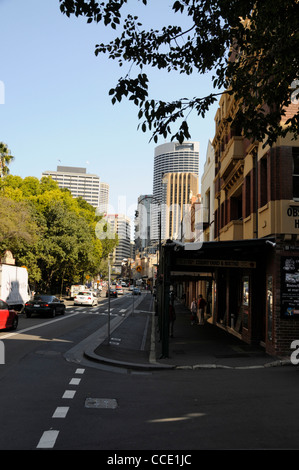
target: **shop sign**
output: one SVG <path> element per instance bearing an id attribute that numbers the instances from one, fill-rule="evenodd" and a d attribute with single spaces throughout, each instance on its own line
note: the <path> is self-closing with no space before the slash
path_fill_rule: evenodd
<path id="1" fill-rule="evenodd" d="M 297 229 L 299 228 L 299 206 L 289 206 L 287 210 L 287 216 L 289 217 L 293 217 L 294 219 L 294 228 Z"/>
<path id="2" fill-rule="evenodd" d="M 299 318 L 299 257 L 282 257 L 281 260 L 281 313 L 282 317 L 295 317 Z"/>
<path id="3" fill-rule="evenodd" d="M 223 260 L 201 259 L 190 259 L 182 258 L 176 260 L 176 264 L 179 265 L 197 266 L 216 267 L 239 268 L 256 268 L 256 263 L 252 261 L 232 260 Z"/>

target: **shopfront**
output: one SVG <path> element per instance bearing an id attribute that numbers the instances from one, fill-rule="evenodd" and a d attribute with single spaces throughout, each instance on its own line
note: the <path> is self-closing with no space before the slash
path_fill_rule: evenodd
<path id="1" fill-rule="evenodd" d="M 202 290 L 209 304 L 210 321 L 216 325 L 239 337 L 243 341 L 249 343 L 257 343 L 266 345 L 267 336 L 273 338 L 273 275 L 267 277 L 267 271 L 273 252 L 273 241 L 264 239 L 252 240 L 204 242 L 199 249 L 193 249 L 192 244 L 178 245 L 171 241 L 163 246 L 163 273 L 164 297 L 167 303 L 167 284 L 173 286 L 180 285 L 179 290 L 186 293 L 186 305 L 190 305 L 192 299 L 198 291 L 194 286 L 200 283 Z M 167 310 L 167 304 L 163 305 Z"/>

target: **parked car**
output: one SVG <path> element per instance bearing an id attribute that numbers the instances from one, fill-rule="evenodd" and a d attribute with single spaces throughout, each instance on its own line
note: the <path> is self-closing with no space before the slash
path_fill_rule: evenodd
<path id="1" fill-rule="evenodd" d="M 74 298 L 74 305 L 88 305 L 93 306 L 98 304 L 97 294 L 91 291 L 80 291 Z"/>
<path id="2" fill-rule="evenodd" d="M 1 300 L 0 301 L 0 329 L 10 329 L 14 330 L 17 328 L 18 324 L 18 316 L 17 312 L 13 309 L 9 307 L 9 306 L 5 301 Z"/>
<path id="3" fill-rule="evenodd" d="M 116 297 L 118 296 L 118 292 L 116 288 L 116 286 L 111 286 L 110 289 L 110 297 Z M 108 289 L 106 292 L 106 296 L 107 298 L 109 294 L 108 293 Z"/>
<path id="4" fill-rule="evenodd" d="M 141 295 L 141 292 L 139 288 L 135 287 L 134 286 L 132 293 L 134 295 Z"/>
<path id="5" fill-rule="evenodd" d="M 124 293 L 123 289 L 121 285 L 117 285 L 116 288 L 117 292 L 119 295 L 123 295 Z"/>
<path id="6" fill-rule="evenodd" d="M 30 318 L 32 314 L 41 314 L 48 315 L 54 318 L 58 314 L 65 314 L 65 305 L 64 301 L 59 299 L 53 295 L 48 295 L 38 294 L 34 296 L 33 300 L 26 302 L 24 309 L 24 314 L 25 312 L 27 318 Z"/>

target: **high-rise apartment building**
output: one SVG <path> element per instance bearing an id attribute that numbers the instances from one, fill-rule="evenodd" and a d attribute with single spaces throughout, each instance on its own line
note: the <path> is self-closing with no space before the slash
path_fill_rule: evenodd
<path id="1" fill-rule="evenodd" d="M 176 142 L 167 143 L 157 146 L 155 150 L 154 161 L 153 188 L 153 204 L 157 203 L 153 212 L 151 227 L 151 240 L 158 240 L 159 235 L 158 218 L 158 213 L 161 209 L 158 204 L 162 204 L 162 181 L 164 176 L 168 173 L 174 173 L 178 172 L 191 173 L 198 177 L 199 175 L 199 143 L 197 142 L 186 141 L 181 144 Z"/>
<path id="2" fill-rule="evenodd" d="M 98 213 L 103 214 L 101 213 L 106 214 L 108 210 L 109 196 L 109 184 L 101 182 L 100 185 L 100 189 L 99 204 Z"/>
<path id="3" fill-rule="evenodd" d="M 57 171 L 46 171 L 42 173 L 42 176 L 51 176 L 53 180 L 57 182 L 59 187 L 69 189 L 73 197 L 82 197 L 87 202 L 96 208 L 99 206 L 100 190 L 100 179 L 98 175 L 86 173 L 86 168 L 62 166 L 57 166 Z"/>
<path id="4" fill-rule="evenodd" d="M 188 234 L 184 233 L 189 229 L 185 225 L 189 219 L 190 209 L 190 201 L 192 196 L 197 196 L 198 190 L 198 176 L 193 173 L 187 172 L 172 172 L 165 174 L 162 180 L 162 215 L 161 220 L 162 226 L 161 230 L 162 234 L 162 239 L 169 239 L 182 240 Z"/>
<path id="5" fill-rule="evenodd" d="M 135 222 L 135 239 L 136 249 L 140 251 L 144 249 L 150 245 L 150 224 L 151 206 L 153 202 L 152 195 L 140 195 L 138 199 L 137 212 Z"/>
<path id="6" fill-rule="evenodd" d="M 114 274 L 120 274 L 121 272 L 122 261 L 131 257 L 131 219 L 121 214 L 109 214 L 105 216 L 105 218 L 109 225 L 109 231 L 113 236 L 118 235 L 119 242 L 113 253 L 113 260 Z"/>

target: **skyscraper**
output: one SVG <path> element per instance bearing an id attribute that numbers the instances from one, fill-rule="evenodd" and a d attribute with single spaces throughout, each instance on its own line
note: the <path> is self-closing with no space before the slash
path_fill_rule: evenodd
<path id="1" fill-rule="evenodd" d="M 158 213 L 162 208 L 162 180 L 165 174 L 170 173 L 182 172 L 187 173 L 192 173 L 197 177 L 199 177 L 199 143 L 186 141 L 181 144 L 177 142 L 173 142 L 160 145 L 155 148 L 154 163 L 153 186 L 153 204 L 157 203 L 152 212 L 151 235 L 151 240 L 158 240 L 159 233 L 158 220 Z"/>
<path id="2" fill-rule="evenodd" d="M 100 185 L 100 191 L 99 204 L 98 213 L 107 213 L 108 209 L 109 197 L 109 184 L 101 182 Z"/>
<path id="3" fill-rule="evenodd" d="M 198 183 L 199 179 L 196 174 L 189 172 L 172 172 L 165 174 L 162 180 L 162 215 L 161 220 L 162 226 L 161 231 L 162 235 L 162 239 L 171 239 L 182 240 L 186 234 L 186 228 L 183 224 L 187 222 L 187 217 L 189 214 L 189 209 L 190 201 L 192 196 L 197 196 L 198 192 Z"/>
<path id="4" fill-rule="evenodd" d="M 53 180 L 57 182 L 60 188 L 66 188 L 70 190 L 72 194 L 72 196 L 76 198 L 81 196 L 84 200 L 96 208 L 99 206 L 100 188 L 100 179 L 98 175 L 86 173 L 86 168 L 62 166 L 57 166 L 57 171 L 46 171 L 42 173 L 42 176 L 51 176 Z"/>
<path id="5" fill-rule="evenodd" d="M 122 260 L 130 258 L 131 252 L 131 243 L 130 239 L 131 233 L 131 220 L 126 216 L 122 214 L 106 214 L 105 219 L 109 225 L 109 230 L 114 239 L 116 233 L 118 236 L 119 242 L 114 251 L 113 256 L 113 268 L 115 274 L 120 274 L 121 270 Z"/>

